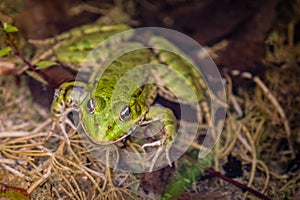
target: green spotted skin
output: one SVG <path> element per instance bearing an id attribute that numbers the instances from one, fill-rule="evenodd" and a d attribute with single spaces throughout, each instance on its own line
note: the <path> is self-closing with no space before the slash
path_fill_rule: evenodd
<path id="1" fill-rule="evenodd" d="M 205 99 L 205 94 L 200 85 L 199 80 L 200 75 L 194 71 L 194 68 L 183 58 L 175 54 L 158 50 L 156 53 L 149 49 L 140 49 L 126 54 L 120 57 L 111 64 L 107 68 L 101 76 L 97 83 L 89 93 L 89 97 L 85 99 L 81 105 L 82 117 L 82 123 L 86 131 L 92 139 L 99 143 L 105 143 L 118 140 L 129 133 L 144 122 L 150 121 L 156 119 L 161 121 L 165 130 L 165 137 L 162 142 L 166 144 L 174 138 L 176 131 L 177 121 L 172 111 L 168 108 L 156 105 L 152 105 L 158 93 L 171 101 L 180 102 L 187 102 L 193 104 L 197 103 Z M 127 106 L 129 109 L 129 119 L 124 121 L 120 119 L 122 112 Z M 185 87 L 190 87 L 197 94 L 193 97 L 186 91 Z M 147 64 L 163 64 L 163 67 L 153 65 L 149 68 L 145 66 L 136 67 Z M 157 82 L 163 85 L 149 84 L 143 85 L 143 83 L 150 80 L 152 82 Z M 126 72 L 131 72 L 127 77 Z M 171 88 L 172 93 L 168 88 Z M 160 38 L 159 40 L 165 41 Z"/>
<path id="2" fill-rule="evenodd" d="M 82 105 L 82 118 L 84 127 L 91 137 L 97 141 L 112 141 L 121 137 L 132 128 L 137 125 L 140 120 L 145 114 L 148 109 L 147 105 L 147 93 L 154 89 L 147 87 L 138 89 L 135 91 L 130 90 L 135 86 L 132 84 L 139 84 L 126 79 L 123 84 L 122 82 L 123 89 L 120 89 L 113 100 L 113 92 L 117 83 L 124 74 L 134 66 L 134 64 L 147 64 L 150 59 L 142 54 L 149 54 L 149 50 L 145 50 L 142 52 L 132 52 L 121 57 L 110 65 L 105 71 L 92 91 L 91 90 L 90 98 L 86 98 Z M 125 122 L 121 122 L 119 118 L 121 110 L 128 105 L 130 108 L 131 116 L 129 121 Z M 86 107 L 88 103 L 92 98 L 95 105 L 92 115 Z M 146 70 L 141 68 L 137 73 L 146 74 Z M 127 102 L 129 98 L 131 102 Z"/>
<path id="3" fill-rule="evenodd" d="M 149 39 L 148 42 L 155 49 L 144 48 L 144 44 L 135 41 L 119 46 L 121 48 L 132 45 L 143 49 L 134 50 L 119 57 L 110 64 L 103 70 L 99 65 L 95 73 L 91 75 L 91 79 L 89 84 L 81 87 L 86 89 L 87 94 L 84 99 L 80 104 L 81 124 L 87 135 L 95 142 L 99 144 L 104 144 L 113 143 L 124 138 L 137 128 L 138 126 L 158 120 L 162 123 L 164 130 L 163 137 L 159 145 L 169 145 L 176 135 L 177 121 L 172 111 L 168 108 L 158 105 L 153 105 L 158 94 L 167 99 L 174 102 L 181 102 L 195 105 L 207 99 L 207 90 L 199 72 L 183 57 L 171 52 L 159 49 L 165 48 L 180 52 L 177 48 L 168 41 L 162 38 L 155 37 Z M 77 53 L 85 50 L 89 51 L 92 45 L 88 45 L 92 41 L 100 42 L 94 38 L 106 38 L 110 35 L 129 28 L 120 26 L 117 30 L 109 31 L 103 35 L 97 37 L 95 32 L 88 34 L 90 37 L 78 37 L 67 42 L 57 51 L 57 56 L 62 63 L 78 64 L 80 56 L 75 61 L 73 58 L 77 57 Z M 59 107 L 60 109 L 61 101 L 68 101 L 71 97 L 61 98 L 56 99 L 52 104 L 52 108 Z M 103 49 L 103 56 L 107 55 L 107 49 Z M 185 88 L 190 88 L 195 95 L 191 96 L 190 91 Z"/>
<path id="4" fill-rule="evenodd" d="M 98 45 L 105 40 L 111 36 L 127 30 L 131 28 L 126 25 L 122 24 L 114 25 L 100 25 L 90 24 L 75 28 L 70 30 L 59 35 L 55 37 L 42 40 L 34 40 L 33 43 L 42 46 L 51 44 L 55 44 L 50 50 L 50 56 L 49 53 L 40 55 L 34 62 L 38 62 L 41 60 L 50 59 L 50 57 L 60 63 L 76 71 L 79 69 L 81 63 L 84 62 L 89 53 Z M 105 51 L 102 51 L 104 58 L 106 55 Z M 121 40 L 127 38 L 118 38 Z"/>
<path id="5" fill-rule="evenodd" d="M 171 43 L 165 39 L 158 37 L 154 37 L 150 39 L 149 44 L 154 47 L 168 49 L 177 53 L 173 53 L 169 51 L 161 50 L 155 50 L 155 55 L 158 61 L 168 67 L 160 68 L 160 70 L 157 74 L 160 76 L 155 78 L 161 80 L 166 84 L 165 87 L 160 88 L 159 95 L 166 96 L 163 92 L 166 88 L 171 88 L 174 92 L 178 99 L 176 100 L 170 97 L 168 99 L 175 102 L 194 103 L 207 100 L 208 96 L 207 88 L 205 83 L 202 78 L 198 70 L 184 57 L 184 53 L 182 53 Z M 182 88 L 187 87 L 192 89 L 195 93 L 195 98 L 191 98 L 190 92 Z"/>
<path id="6" fill-rule="evenodd" d="M 51 112 L 54 117 L 60 117 L 64 111 L 68 108 L 74 107 L 75 106 L 79 106 L 80 99 L 83 99 L 84 92 L 84 88 L 86 84 L 82 82 L 76 82 L 72 81 L 70 82 L 66 82 L 60 85 L 60 87 L 56 90 L 54 95 L 54 99 L 51 106 Z"/>
<path id="7" fill-rule="evenodd" d="M 94 28 L 95 26 L 88 25 L 86 27 L 82 27 L 81 29 L 77 29 L 73 30 L 70 34 L 71 34 L 74 38 L 63 44 L 56 52 L 57 59 L 64 64 L 69 66 L 75 68 L 83 62 L 88 55 L 95 47 L 108 38 L 113 35 L 126 30 L 130 27 L 125 25 L 103 26 L 96 26 L 99 29 Z M 81 34 L 79 33 L 84 34 L 85 37 L 74 37 L 74 36 Z"/>

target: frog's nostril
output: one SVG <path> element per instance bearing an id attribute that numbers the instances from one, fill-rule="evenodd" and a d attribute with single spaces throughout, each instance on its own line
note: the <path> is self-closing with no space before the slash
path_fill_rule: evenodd
<path id="1" fill-rule="evenodd" d="M 108 126 L 108 128 L 107 126 L 108 130 L 112 130 L 112 126 Z"/>

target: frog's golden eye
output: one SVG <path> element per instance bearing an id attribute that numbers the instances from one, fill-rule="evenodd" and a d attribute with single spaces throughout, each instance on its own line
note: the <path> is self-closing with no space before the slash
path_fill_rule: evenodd
<path id="1" fill-rule="evenodd" d="M 125 122 L 129 121 L 130 119 L 130 110 L 129 106 L 125 106 L 125 107 L 121 109 L 119 116 L 120 121 Z"/>
<path id="2" fill-rule="evenodd" d="M 87 110 L 89 114 L 93 114 L 95 111 L 95 106 L 94 99 L 92 98 L 88 100 L 86 106 Z"/>

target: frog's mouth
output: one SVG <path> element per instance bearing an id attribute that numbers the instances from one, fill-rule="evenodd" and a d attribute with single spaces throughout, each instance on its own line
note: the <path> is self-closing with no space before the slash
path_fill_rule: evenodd
<path id="1" fill-rule="evenodd" d="M 84 125 L 81 126 L 85 135 L 88 139 L 91 142 L 96 145 L 98 145 L 105 146 L 114 144 L 118 143 L 122 141 L 133 133 L 142 122 L 137 125 L 133 126 L 128 132 L 129 133 L 127 133 L 116 140 L 112 141 L 100 142 L 95 140 L 91 137 L 89 136 L 85 127 L 84 126 Z"/>

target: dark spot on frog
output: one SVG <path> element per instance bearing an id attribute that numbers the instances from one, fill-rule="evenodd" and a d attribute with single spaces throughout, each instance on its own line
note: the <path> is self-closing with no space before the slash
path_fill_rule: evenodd
<path id="1" fill-rule="evenodd" d="M 107 126 L 108 130 L 112 130 L 112 126 L 108 126 L 108 128 Z"/>
<path id="2" fill-rule="evenodd" d="M 129 87 L 125 85 L 124 85 L 122 89 L 125 91 L 128 91 L 129 89 Z"/>

